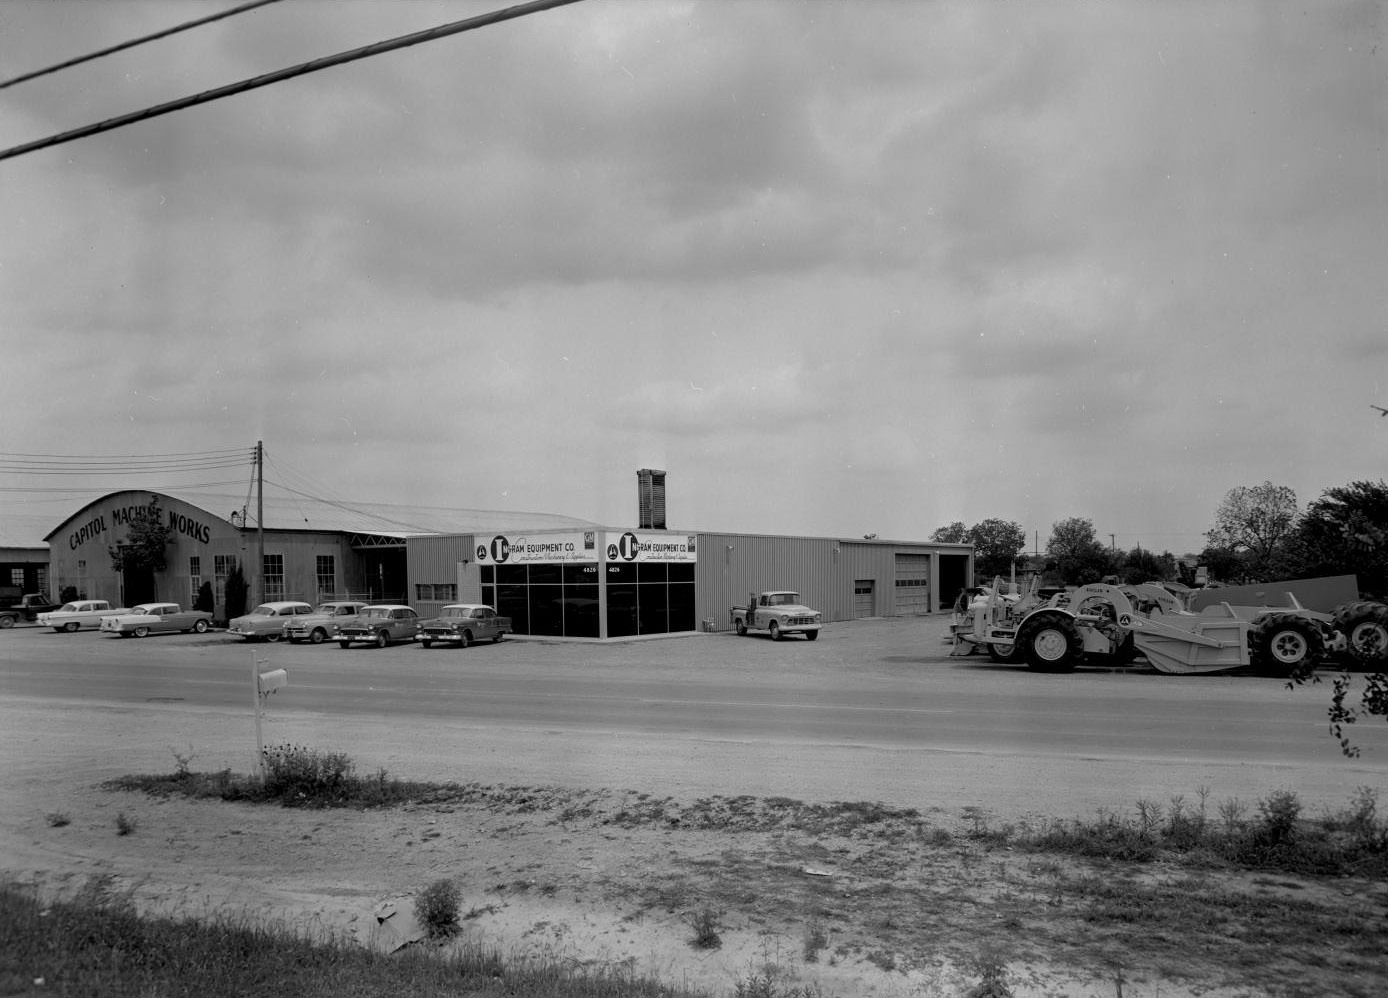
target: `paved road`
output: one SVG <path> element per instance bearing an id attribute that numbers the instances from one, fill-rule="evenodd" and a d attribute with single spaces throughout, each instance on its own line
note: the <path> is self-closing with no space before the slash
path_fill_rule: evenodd
<path id="1" fill-rule="evenodd" d="M 1309 798 L 1344 803 L 1358 785 L 1388 786 L 1388 724 L 1360 725 L 1361 761 L 1346 762 L 1325 730 L 1326 687 L 1288 692 L 1279 681 L 1253 677 L 1169 677 L 1138 669 L 1049 676 L 992 664 L 983 658 L 949 659 L 941 639 L 942 619 L 836 624 L 816 643 L 712 635 L 606 645 L 517 640 L 463 650 L 401 646 L 387 649 L 247 644 L 219 633 L 128 639 L 20 628 L 0 634 L 0 692 L 7 703 L 69 711 L 129 742 L 132 719 L 167 751 L 170 744 L 236 736 L 250 713 L 251 664 L 288 670 L 291 684 L 273 697 L 266 714 L 271 738 L 348 740 L 354 756 L 413 776 L 454 778 L 461 758 L 472 779 L 601 783 L 690 793 L 787 792 L 817 798 L 915 801 L 923 791 L 949 797 L 949 807 L 974 798 L 996 810 L 1115 806 L 1209 787 L 1216 797 L 1256 798 L 1272 789 L 1295 789 Z"/>

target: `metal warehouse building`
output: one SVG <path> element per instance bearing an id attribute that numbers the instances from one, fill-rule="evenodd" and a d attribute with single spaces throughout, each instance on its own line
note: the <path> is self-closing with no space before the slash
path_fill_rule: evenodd
<path id="1" fill-rule="evenodd" d="M 664 480 L 642 471 L 640 527 L 608 527 L 562 515 L 324 502 L 306 498 L 265 498 L 263 531 L 251 506 L 233 497 L 197 497 L 128 490 L 107 494 L 85 505 L 49 532 L 48 582 L 55 598 L 67 590 L 125 605 L 156 599 L 191 605 L 204 581 L 212 583 L 216 619 L 225 619 L 225 580 L 237 564 L 251 585 L 250 602 L 293 598 L 313 603 L 334 597 L 408 603 L 427 618 L 448 602 L 484 602 L 512 619 L 517 634 L 599 639 L 729 628 L 729 608 L 755 590 L 795 589 L 830 622 L 864 617 L 921 614 L 947 609 L 973 575 L 970 545 L 664 530 Z M 171 533 L 163 572 L 116 574 L 109 551 L 124 542 L 131 520 L 153 503 Z"/>

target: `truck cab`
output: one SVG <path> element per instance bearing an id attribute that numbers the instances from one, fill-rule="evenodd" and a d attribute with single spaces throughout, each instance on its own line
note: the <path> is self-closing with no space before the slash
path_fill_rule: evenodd
<path id="1" fill-rule="evenodd" d="M 745 635 L 754 630 L 765 630 L 773 640 L 779 640 L 786 634 L 802 634 L 808 641 L 817 639 L 822 623 L 822 614 L 804 605 L 798 592 L 789 590 L 772 590 L 750 594 L 747 606 L 734 606 L 731 611 L 733 626 L 739 636 Z"/>

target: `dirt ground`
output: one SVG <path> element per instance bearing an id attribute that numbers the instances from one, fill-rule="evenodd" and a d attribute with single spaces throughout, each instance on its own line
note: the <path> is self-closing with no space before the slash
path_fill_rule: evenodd
<path id="1" fill-rule="evenodd" d="M 172 773 L 183 751 L 192 770 L 215 771 L 229 765 L 244 773 L 245 719 L 147 708 L 82 707 L 11 701 L 0 705 L 1 866 L 9 877 L 59 895 L 101 878 L 154 912 L 281 923 L 297 932 L 330 933 L 389 950 L 409 938 L 413 895 L 437 878 L 451 878 L 461 887 L 465 941 L 482 941 L 510 957 L 542 955 L 583 964 L 601 963 L 730 996 L 738 983 L 761 977 L 846 998 L 962 995 L 980 979 L 970 961 L 990 952 L 1005 960 L 1015 996 L 1210 998 L 1263 995 L 1209 955 L 1167 961 L 1126 955 L 1122 939 L 1082 934 L 1062 952 L 1042 938 L 1049 911 L 1061 916 L 1056 863 L 970 844 L 963 833 L 1008 815 L 943 808 L 921 817 L 952 835 L 947 842 L 891 820 L 853 827 L 852 816 L 779 825 L 755 796 L 699 801 L 698 794 L 498 789 L 468 797 L 386 811 L 314 811 L 174 799 L 101 789 L 100 782 L 129 773 Z M 704 910 L 717 915 L 720 947 L 696 947 L 692 919 Z M 118 815 L 134 827 L 129 835 L 117 835 Z"/>

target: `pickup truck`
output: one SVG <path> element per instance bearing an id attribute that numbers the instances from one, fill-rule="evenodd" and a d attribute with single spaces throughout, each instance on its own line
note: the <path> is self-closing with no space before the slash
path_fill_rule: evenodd
<path id="1" fill-rule="evenodd" d="M 488 639 L 495 643 L 511 630 L 511 618 L 497 615 L 491 606 L 476 604 L 451 604 L 443 606 L 438 617 L 425 621 L 421 627 L 420 638 L 423 647 L 428 648 L 435 642 L 456 642 L 460 648 L 465 648 L 477 641 Z"/>
<path id="2" fill-rule="evenodd" d="M 60 605 L 52 603 L 45 592 L 20 595 L 17 601 L 11 601 L 9 605 L 0 606 L 0 628 L 11 628 L 21 620 L 29 622 L 36 621 L 39 614 L 57 610 Z"/>
<path id="3" fill-rule="evenodd" d="M 748 605 L 731 607 L 733 625 L 738 635 L 745 635 L 751 630 L 766 630 L 773 640 L 780 640 L 783 635 L 790 633 L 801 633 L 808 640 L 816 640 L 822 625 L 822 614 L 805 606 L 797 592 L 781 590 L 750 594 Z"/>

